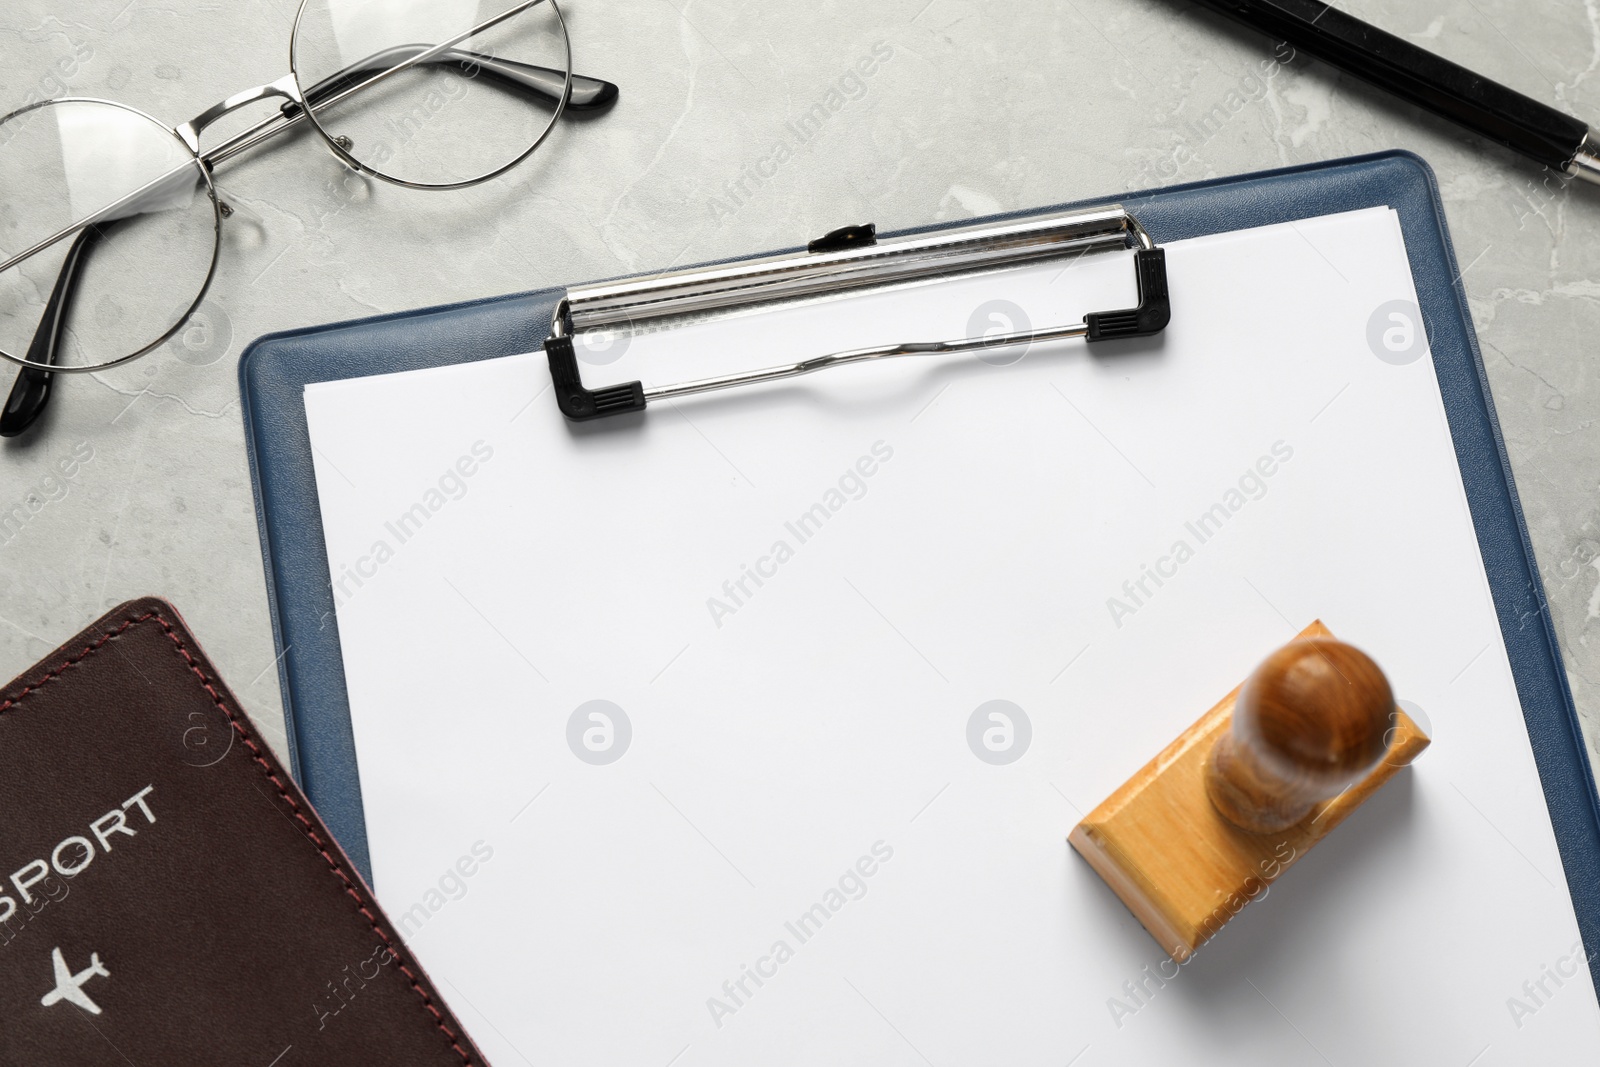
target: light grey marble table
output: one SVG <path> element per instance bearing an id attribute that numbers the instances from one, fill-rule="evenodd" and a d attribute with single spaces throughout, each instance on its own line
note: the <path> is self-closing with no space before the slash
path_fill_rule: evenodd
<path id="1" fill-rule="evenodd" d="M 568 0 L 577 69 L 621 84 L 621 102 L 600 121 L 565 124 L 536 160 L 477 190 L 438 194 L 353 184 L 321 144 L 305 136 L 229 168 L 219 184 L 238 212 L 228 223 L 221 273 L 195 324 L 160 351 L 118 372 L 61 381 L 49 424 L 0 450 L 0 515 L 22 515 L 0 530 L 0 673 L 10 677 L 115 603 L 155 592 L 179 606 L 256 722 L 281 751 L 285 736 L 238 394 L 236 360 L 252 338 L 270 331 L 790 246 L 848 221 L 896 228 L 1398 147 L 1420 153 L 1437 171 L 1497 407 L 1591 751 L 1600 753 L 1600 378 L 1600 187 L 1570 187 L 1521 160 L 1300 56 L 1261 76 L 1273 46 L 1179 0 L 875 0 L 860 3 L 744 4 L 718 0 Z M 83 95 L 123 100 L 175 124 L 232 92 L 285 74 L 294 0 L 11 0 L 0 8 L 0 111 L 40 96 Z M 1591 4 L 1518 0 L 1344 0 L 1341 7 L 1562 109 L 1600 122 L 1600 12 Z M 63 493 L 41 487 L 46 468 L 75 449 L 93 452 Z M 844 102 L 802 142 L 790 125 L 833 92 Z M 846 80 L 858 58 L 888 52 L 869 79 Z"/>

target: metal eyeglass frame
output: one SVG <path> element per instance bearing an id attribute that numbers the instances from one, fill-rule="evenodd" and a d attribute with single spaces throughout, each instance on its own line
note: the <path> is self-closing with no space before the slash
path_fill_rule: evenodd
<path id="1" fill-rule="evenodd" d="M 620 95 L 616 84 L 573 74 L 570 38 L 557 0 L 527 0 L 435 46 L 403 45 L 375 53 L 303 90 L 300 83 L 299 29 L 312 0 L 301 0 L 291 35 L 290 73 L 272 82 L 234 94 L 176 127 L 167 127 L 142 110 L 114 101 L 85 97 L 65 97 L 37 102 L 0 118 L 2 124 L 34 110 L 66 103 L 88 103 L 122 108 L 171 133 L 190 158 L 179 166 L 1 263 L 1 273 L 73 235 L 78 235 L 66 256 L 36 334 L 23 358 L 0 349 L 0 359 L 23 368 L 0 414 L 0 436 L 15 436 L 35 421 L 47 402 L 51 377 L 56 373 L 90 373 L 126 364 L 161 347 L 187 324 L 210 290 L 220 257 L 223 220 L 233 212 L 219 199 L 212 173 L 216 166 L 308 120 L 334 155 L 350 168 L 391 184 L 414 189 L 447 190 L 467 188 L 492 180 L 524 162 L 545 142 L 566 110 L 595 111 L 609 107 Z M 327 130 L 316 113 L 412 67 L 426 63 L 453 63 L 503 84 L 555 102 L 548 124 L 522 153 L 495 169 L 464 181 L 430 184 L 405 180 L 372 168 L 352 154 L 350 141 Z M 96 239 L 121 211 L 176 179 L 193 180 L 197 171 L 212 205 L 214 220 L 210 267 L 193 301 L 163 335 L 131 354 L 96 364 L 64 368 L 54 364 L 77 272 Z M 564 72 L 457 49 L 461 43 L 547 1 L 556 16 L 566 60 Z M 275 97 L 285 101 L 279 111 L 207 152 L 200 151 L 199 138 L 206 128 L 236 110 Z"/>

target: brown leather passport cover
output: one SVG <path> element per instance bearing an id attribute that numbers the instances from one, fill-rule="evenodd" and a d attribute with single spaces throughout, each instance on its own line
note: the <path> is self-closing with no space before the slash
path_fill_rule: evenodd
<path id="1" fill-rule="evenodd" d="M 169 603 L 145 598 L 114 610 L 0 691 L 0 1064 L 275 1067 L 306 1065 L 481 1065 L 483 1060 L 283 767 L 254 730 Z"/>

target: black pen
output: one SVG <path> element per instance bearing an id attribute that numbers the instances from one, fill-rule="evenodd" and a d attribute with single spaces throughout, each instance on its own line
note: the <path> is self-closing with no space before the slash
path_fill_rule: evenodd
<path id="1" fill-rule="evenodd" d="M 1600 184 L 1600 137 L 1580 120 L 1483 77 L 1404 40 L 1343 13 L 1318 0 L 1196 0 L 1205 7 L 1238 20 L 1251 27 L 1523 155 L 1548 168 Z"/>

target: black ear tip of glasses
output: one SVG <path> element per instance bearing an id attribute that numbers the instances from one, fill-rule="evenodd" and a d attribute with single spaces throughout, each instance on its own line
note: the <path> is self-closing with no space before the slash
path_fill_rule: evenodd
<path id="1" fill-rule="evenodd" d="M 614 83 L 597 79 L 587 79 L 593 85 L 582 89 L 574 86 L 568 105 L 569 111 L 591 113 L 608 109 L 616 103 L 620 94 L 620 88 Z"/>
<path id="2" fill-rule="evenodd" d="M 45 410 L 48 403 L 52 378 L 51 372 L 30 368 L 22 368 L 0 412 L 0 437 L 13 438 L 22 434 L 36 422 Z"/>

